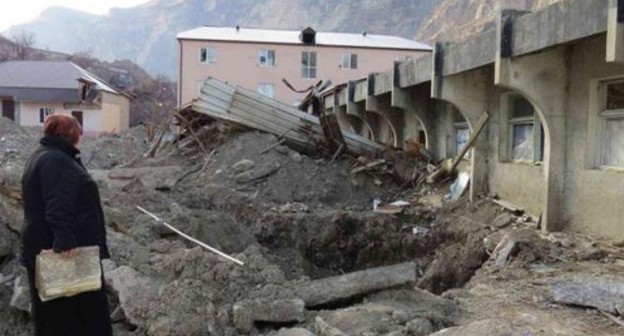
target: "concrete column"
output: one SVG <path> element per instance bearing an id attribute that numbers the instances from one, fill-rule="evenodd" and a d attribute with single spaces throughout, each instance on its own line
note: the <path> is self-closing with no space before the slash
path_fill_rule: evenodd
<path id="1" fill-rule="evenodd" d="M 355 99 L 356 82 L 350 80 L 347 84 L 346 115 L 346 118 L 353 127 L 356 133 L 366 137 L 370 137 L 371 141 L 375 139 L 375 133 L 366 115 L 365 102 L 356 102 Z"/>
<path id="2" fill-rule="evenodd" d="M 542 228 L 546 231 L 557 231 L 563 229 L 562 217 L 565 163 L 565 115 L 568 79 L 566 52 L 564 47 L 531 55 L 513 58 L 514 20 L 525 13 L 511 10 L 503 10 L 497 23 L 497 48 L 495 64 L 495 85 L 505 87 L 518 92 L 533 104 L 540 118 L 544 132 L 544 169 L 546 184 L 544 188 L 544 201 L 542 219 Z"/>
<path id="3" fill-rule="evenodd" d="M 497 58 L 496 67 L 495 84 L 504 87 L 517 91 L 533 104 L 541 120 L 544 131 L 544 168 L 546 183 L 544 187 L 545 199 L 542 217 L 542 228 L 547 231 L 557 231 L 563 229 L 562 216 L 565 162 L 565 115 L 568 79 L 567 74 L 566 48 L 562 47 L 551 51 L 515 58 Z"/>
<path id="4" fill-rule="evenodd" d="M 392 71 L 393 85 L 391 93 L 391 107 L 401 109 L 403 112 L 404 120 L 402 129 L 404 129 L 403 136 L 404 140 L 418 134 L 409 134 L 409 130 L 415 129 L 412 125 L 407 124 L 415 121 L 419 123 L 425 133 L 426 141 L 426 148 L 430 151 L 435 151 L 435 122 L 433 114 L 428 107 L 430 100 L 429 94 L 430 88 L 425 86 L 413 86 L 409 88 L 400 88 L 400 78 L 401 74 L 399 70 L 399 62 L 395 62 Z"/>
<path id="5" fill-rule="evenodd" d="M 606 62 L 617 62 L 621 63 L 624 62 L 624 0 L 609 0 L 607 38 L 607 49 Z"/>
<path id="6" fill-rule="evenodd" d="M 367 86 L 367 91 L 368 93 L 366 98 L 365 107 L 366 111 L 377 114 L 384 120 L 386 121 L 394 138 L 393 143 L 388 144 L 397 147 L 402 147 L 404 139 L 403 138 L 403 120 L 402 111 L 391 108 L 391 98 L 389 94 L 387 100 L 379 96 L 375 96 L 374 92 L 375 80 L 375 74 L 368 75 Z M 381 125 L 379 123 L 372 128 L 378 127 L 376 133 L 379 133 Z"/>
<path id="7" fill-rule="evenodd" d="M 485 69 L 480 69 L 469 72 L 455 75 L 447 77 L 439 76 L 432 83 L 432 98 L 438 99 L 454 105 L 466 119 L 472 132 L 481 115 L 488 109 L 490 104 L 487 92 L 487 83 L 491 83 L 491 70 Z M 472 150 L 471 165 L 470 201 L 474 201 L 478 193 L 482 192 L 486 189 L 487 139 L 487 127 L 476 140 Z M 448 127 L 452 127 L 451 123 Z"/>

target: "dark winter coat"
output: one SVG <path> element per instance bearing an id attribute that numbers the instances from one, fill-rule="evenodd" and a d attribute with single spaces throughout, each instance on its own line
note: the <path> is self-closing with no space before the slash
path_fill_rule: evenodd
<path id="1" fill-rule="evenodd" d="M 77 247 L 99 245 L 101 258 L 108 258 L 109 254 L 106 241 L 105 224 L 97 185 L 82 164 L 79 157 L 80 151 L 59 136 L 46 136 L 40 140 L 40 146 L 31 156 L 26 165 L 22 180 L 22 192 L 26 225 L 23 235 L 22 263 L 29 268 L 34 267 L 36 255 L 43 249 L 52 249 L 56 252 L 63 252 Z"/>

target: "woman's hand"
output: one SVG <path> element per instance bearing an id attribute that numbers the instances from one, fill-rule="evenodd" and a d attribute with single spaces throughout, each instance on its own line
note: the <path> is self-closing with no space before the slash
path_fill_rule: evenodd
<path id="1" fill-rule="evenodd" d="M 64 258 L 71 258 L 76 255 L 76 249 L 72 249 L 58 253 Z M 55 252 L 51 249 L 45 249 L 40 252 L 44 254 L 49 253 L 53 253 Z"/>

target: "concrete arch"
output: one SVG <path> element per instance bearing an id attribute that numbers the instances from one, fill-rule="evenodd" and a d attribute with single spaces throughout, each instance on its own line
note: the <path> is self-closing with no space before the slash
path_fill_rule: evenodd
<path id="1" fill-rule="evenodd" d="M 432 141 L 433 137 L 432 134 L 432 130 L 428 127 L 425 124 L 421 118 L 418 114 L 414 113 L 413 116 L 416 121 L 419 124 L 420 128 L 418 129 L 423 131 L 425 135 L 425 148 L 429 151 L 432 147 Z M 409 136 L 405 135 L 404 138 L 404 144 L 409 138 Z"/>
<path id="2" fill-rule="evenodd" d="M 437 135 L 435 102 L 431 97 L 431 88 L 429 84 L 424 83 L 412 87 L 406 88 L 393 87 L 392 96 L 392 108 L 402 112 L 402 118 L 401 122 L 403 134 L 402 133 L 403 142 L 416 136 L 420 138 L 419 132 L 423 130 L 425 141 L 425 148 L 433 154 L 437 152 Z"/>
<path id="3" fill-rule="evenodd" d="M 375 138 L 375 134 L 370 124 L 364 119 L 357 115 L 350 114 L 346 114 L 345 119 L 354 133 L 369 139 L 372 140 Z"/>
<path id="4" fill-rule="evenodd" d="M 492 69 L 486 67 L 474 71 L 463 73 L 448 77 L 441 77 L 432 82 L 432 94 L 434 98 L 452 105 L 456 107 L 465 118 L 471 130 L 473 129 L 484 112 L 489 109 L 491 102 L 490 92 L 487 90 L 492 87 L 491 82 L 493 75 Z M 475 199 L 477 194 L 486 189 L 486 181 L 487 143 L 486 136 L 482 135 L 476 139 L 472 149 L 471 166 L 470 201 Z"/>
<path id="5" fill-rule="evenodd" d="M 549 123 L 542 109 L 532 97 L 527 95 L 526 93 L 519 89 L 514 87 L 508 87 L 504 85 L 498 85 L 501 87 L 509 90 L 510 91 L 504 94 L 508 95 L 513 94 L 517 95 L 527 100 L 532 106 L 536 114 L 539 119 L 541 127 L 544 132 L 544 151 L 551 146 L 550 130 Z M 546 156 L 544 152 L 544 162 L 546 160 Z M 501 106 L 502 111 L 505 107 Z"/>
<path id="6" fill-rule="evenodd" d="M 398 147 L 398 140 L 397 131 L 395 126 L 389 118 L 383 113 L 378 112 L 374 111 L 366 111 L 366 119 L 371 123 L 369 124 L 375 125 L 374 130 L 375 130 L 374 134 L 376 135 L 374 139 L 379 142 L 396 147 Z M 384 127 L 389 130 L 389 135 L 384 131 Z M 385 135 L 390 138 L 384 139 L 384 135 Z"/>

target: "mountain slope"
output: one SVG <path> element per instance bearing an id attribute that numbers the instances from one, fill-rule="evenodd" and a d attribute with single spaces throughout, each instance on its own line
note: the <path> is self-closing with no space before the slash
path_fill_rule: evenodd
<path id="1" fill-rule="evenodd" d="M 430 43 L 437 40 L 448 41 L 458 41 L 464 39 L 466 36 L 474 34 L 487 29 L 494 28 L 497 15 L 501 8 L 535 11 L 562 0 L 442 0 L 434 10 L 429 18 L 423 22 L 416 35 L 416 39 L 421 41 Z"/>
<path id="2" fill-rule="evenodd" d="M 153 0 L 145 4 L 131 8 L 113 9 L 106 15 L 98 16 L 58 7 L 47 9 L 37 19 L 26 24 L 11 27 L 8 33 L 24 30 L 34 33 L 36 37 L 35 46 L 63 52 L 86 52 L 103 60 L 129 59 L 137 63 L 153 74 L 163 74 L 176 79 L 178 46 L 175 37 L 177 33 L 203 25 L 230 26 L 275 29 L 301 29 L 309 25 L 319 31 L 360 32 L 365 30 L 370 33 L 397 35 L 430 43 L 436 40 L 454 41 L 463 39 L 468 35 L 493 27 L 496 14 L 500 8 L 536 10 L 560 0 Z"/>
<path id="3" fill-rule="evenodd" d="M 114 9 L 104 16 L 95 16 L 61 8 L 50 8 L 34 21 L 10 28 L 8 33 L 23 30 L 33 32 L 36 37 L 35 45 L 65 52 L 87 51 L 100 58 L 109 60 L 126 58 L 135 61 L 152 73 L 162 73 L 175 78 L 178 47 L 175 38 L 176 33 L 203 25 L 234 26 L 281 29 L 300 29 L 311 26 L 320 31 L 360 32 L 366 29 L 369 33 L 398 35 L 410 38 L 440 0 L 295 0 L 154 0 L 146 4 L 131 8 Z"/>

